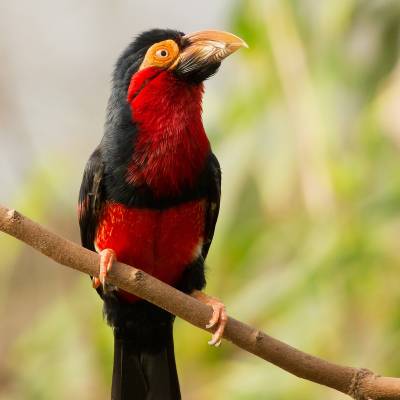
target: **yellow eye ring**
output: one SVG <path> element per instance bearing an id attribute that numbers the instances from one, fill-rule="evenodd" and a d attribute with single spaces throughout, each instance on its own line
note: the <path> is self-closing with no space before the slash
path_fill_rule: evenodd
<path id="1" fill-rule="evenodd" d="M 152 67 L 166 68 L 170 67 L 178 57 L 180 50 L 177 44 L 174 40 L 169 39 L 155 44 L 150 47 L 147 51 L 139 70 L 149 67 L 154 66 Z"/>

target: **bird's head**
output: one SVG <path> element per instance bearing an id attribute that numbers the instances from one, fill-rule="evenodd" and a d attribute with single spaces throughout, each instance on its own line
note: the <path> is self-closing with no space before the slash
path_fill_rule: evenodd
<path id="1" fill-rule="evenodd" d="M 142 88 L 160 73 L 165 72 L 169 73 L 179 81 L 183 81 L 188 84 L 197 85 L 214 74 L 218 69 L 222 61 L 241 47 L 247 47 L 246 43 L 238 37 L 230 33 L 214 30 L 207 30 L 186 34 L 173 30 L 154 29 L 140 34 L 124 51 L 117 62 L 114 74 L 114 85 L 120 89 L 124 88 L 127 92 L 133 78 L 140 83 Z"/>

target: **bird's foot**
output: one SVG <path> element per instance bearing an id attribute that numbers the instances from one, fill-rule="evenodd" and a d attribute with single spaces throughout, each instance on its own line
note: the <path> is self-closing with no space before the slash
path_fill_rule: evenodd
<path id="1" fill-rule="evenodd" d="M 110 249 L 104 249 L 99 253 L 100 257 L 100 266 L 99 277 L 94 277 L 92 278 L 93 286 L 94 288 L 98 288 L 101 284 L 102 285 L 104 290 L 105 288 L 107 273 L 110 271 L 113 264 L 116 259 L 116 254 L 114 250 Z"/>
<path id="2" fill-rule="evenodd" d="M 216 347 L 220 346 L 225 327 L 227 322 L 227 315 L 226 311 L 225 306 L 220 300 L 214 297 L 209 296 L 204 293 L 196 290 L 190 295 L 195 298 L 204 304 L 211 306 L 213 310 L 212 316 L 209 322 L 206 326 L 207 329 L 211 328 L 217 325 L 217 328 L 214 332 L 211 339 L 208 344 Z"/>

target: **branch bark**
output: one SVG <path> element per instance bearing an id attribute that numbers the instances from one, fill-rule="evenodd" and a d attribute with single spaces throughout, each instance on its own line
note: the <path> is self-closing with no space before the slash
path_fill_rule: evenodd
<path id="1" fill-rule="evenodd" d="M 279 367 L 296 376 L 337 390 L 357 400 L 389 400 L 400 399 L 400 378 L 384 377 L 379 376 L 368 370 L 338 365 L 300 351 L 272 337 L 261 331 L 229 317 L 223 337 L 239 347 Z M 0 205 L 0 230 L 24 242 L 60 264 L 94 276 L 98 276 L 99 268 L 99 255 L 55 234 L 17 212 Z M 199 328 L 204 329 L 212 314 L 211 308 L 134 267 L 121 263 L 115 263 L 108 276 L 109 282 L 154 304 L 174 314 Z"/>

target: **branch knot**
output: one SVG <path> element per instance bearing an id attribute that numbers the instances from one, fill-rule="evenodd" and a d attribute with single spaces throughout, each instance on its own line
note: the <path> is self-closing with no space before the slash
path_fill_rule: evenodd
<path id="1" fill-rule="evenodd" d="M 15 209 L 11 209 L 7 212 L 7 216 L 8 218 L 10 223 L 18 223 L 22 218 L 21 214 L 17 211 Z"/>
<path id="2" fill-rule="evenodd" d="M 378 376 L 368 369 L 364 368 L 361 368 L 356 370 L 351 381 L 351 384 L 348 393 L 349 397 L 350 396 L 356 400 L 374 400 L 370 397 L 365 397 L 367 396 L 363 393 L 362 386 L 362 381 L 367 378 L 373 376 L 371 377 L 375 377 Z"/>
<path id="3" fill-rule="evenodd" d="M 16 224 L 20 222 L 22 218 L 21 214 L 14 209 L 7 209 L 5 210 L 0 210 L 5 213 L 3 214 L 1 219 L 0 220 L 0 226 L 1 230 L 7 233 L 9 233 L 9 228 L 14 224 Z"/>

